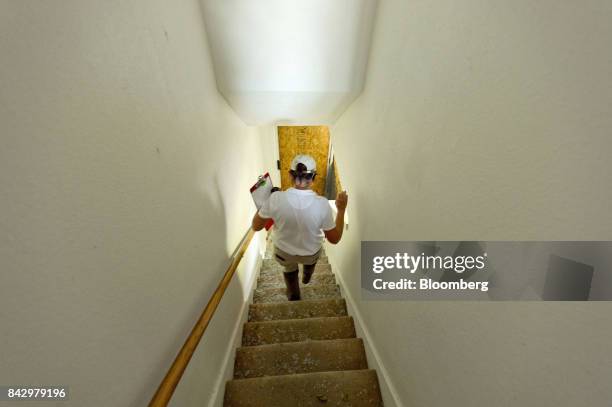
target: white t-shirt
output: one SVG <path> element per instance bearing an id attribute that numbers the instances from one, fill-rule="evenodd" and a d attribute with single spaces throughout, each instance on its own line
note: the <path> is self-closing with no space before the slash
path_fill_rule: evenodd
<path id="1" fill-rule="evenodd" d="M 327 231 L 335 228 L 335 222 L 331 208 L 327 199 L 317 195 L 313 190 L 300 190 L 292 188 L 285 191 L 274 192 L 259 210 L 259 216 L 263 218 L 273 218 L 274 224 L 272 237 L 276 246 L 290 255 L 308 256 L 316 253 L 321 247 L 324 236 L 323 230 Z"/>

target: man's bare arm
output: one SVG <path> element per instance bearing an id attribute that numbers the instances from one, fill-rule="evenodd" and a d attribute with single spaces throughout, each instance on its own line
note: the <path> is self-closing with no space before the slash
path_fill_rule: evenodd
<path id="1" fill-rule="evenodd" d="M 263 218 L 258 214 L 260 213 L 256 212 L 253 218 L 252 223 L 252 228 L 254 231 L 258 231 L 262 229 L 263 229 L 270 219 L 268 218 Z"/>
<path id="2" fill-rule="evenodd" d="M 341 239 L 343 234 L 344 226 L 344 217 L 348 200 L 348 196 L 345 191 L 341 191 L 338 195 L 336 199 L 336 206 L 338 210 L 336 218 L 336 227 L 333 229 L 324 232 L 326 238 L 329 242 L 333 244 L 337 244 Z"/>

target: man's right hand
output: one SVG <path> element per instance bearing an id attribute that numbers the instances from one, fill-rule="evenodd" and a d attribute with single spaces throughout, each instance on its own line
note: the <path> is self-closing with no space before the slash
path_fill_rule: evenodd
<path id="1" fill-rule="evenodd" d="M 336 218 L 336 222 L 335 228 L 325 231 L 324 232 L 326 238 L 329 242 L 333 244 L 337 244 L 341 239 L 343 234 L 344 228 L 344 222 L 345 210 L 347 206 L 348 198 L 346 191 L 342 191 L 337 195 L 335 203 L 338 210 Z"/>
<path id="2" fill-rule="evenodd" d="M 348 201 L 348 196 L 346 192 L 347 191 L 341 191 L 337 196 L 335 202 L 336 206 L 339 211 L 343 211 L 346 209 Z"/>

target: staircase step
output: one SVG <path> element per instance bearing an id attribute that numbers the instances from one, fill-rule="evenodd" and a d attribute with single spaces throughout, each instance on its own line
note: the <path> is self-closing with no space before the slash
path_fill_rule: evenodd
<path id="1" fill-rule="evenodd" d="M 259 276 L 257 283 L 257 288 L 263 289 L 268 288 L 281 288 L 286 287 L 285 284 L 282 271 L 278 271 L 271 274 L 264 274 Z M 330 272 L 315 272 L 312 276 L 311 280 L 308 285 L 336 285 L 336 280 L 334 274 Z M 300 271 L 300 281 L 302 277 L 302 273 Z"/>
<path id="2" fill-rule="evenodd" d="M 261 269 L 260 276 L 267 276 L 271 275 L 275 276 L 280 275 L 282 279 L 281 273 L 285 272 L 285 268 L 278 264 L 279 263 L 273 262 L 277 265 L 272 265 L 264 266 L 262 263 Z M 332 270 L 330 264 L 323 264 L 317 263 L 314 274 L 325 274 L 323 273 L 331 274 Z M 300 266 L 300 270 L 303 268 Z"/>
<path id="3" fill-rule="evenodd" d="M 224 407 L 317 407 L 324 406 L 383 407 L 377 376 L 375 370 L 348 370 L 350 371 L 322 372 L 232 380 L 226 383 Z"/>
<path id="4" fill-rule="evenodd" d="M 264 258 L 262 261 L 262 270 L 284 270 L 283 266 L 282 266 L 273 258 Z M 325 266 L 330 267 L 327 256 L 321 256 L 317 262 L 315 267 Z"/>
<path id="5" fill-rule="evenodd" d="M 306 300 L 329 298 L 341 298 L 339 287 L 338 285 L 304 285 L 300 284 L 301 299 Z M 264 289 L 257 288 L 254 293 L 253 303 L 275 303 L 288 301 L 286 293 L 286 288 L 280 287 L 282 288 L 262 288 Z"/>
<path id="6" fill-rule="evenodd" d="M 261 274 L 276 274 L 284 271 L 284 267 L 272 259 L 263 259 L 261 269 Z M 315 266 L 315 273 L 326 272 L 332 272 L 331 265 L 327 263 L 321 263 L 317 262 Z M 302 267 L 300 264 L 300 270 Z"/>
<path id="7" fill-rule="evenodd" d="M 356 337 L 354 322 L 351 316 L 343 316 L 341 317 L 323 317 L 299 319 L 266 321 L 256 322 L 246 322 L 243 329 L 242 346 L 253 346 L 276 343 L 295 342 L 310 340 L 322 340 L 352 338 Z"/>
<path id="8" fill-rule="evenodd" d="M 234 370 L 234 379 L 326 371 L 353 370 L 368 369 L 363 341 L 359 338 L 306 341 L 243 347 L 237 349 Z"/>
<path id="9" fill-rule="evenodd" d="M 289 301 L 281 303 L 263 303 L 250 305 L 249 310 L 249 321 L 263 321 L 278 320 L 299 319 L 317 317 L 347 316 L 346 301 L 342 298 L 331 298 L 329 299 L 315 300 Z"/>

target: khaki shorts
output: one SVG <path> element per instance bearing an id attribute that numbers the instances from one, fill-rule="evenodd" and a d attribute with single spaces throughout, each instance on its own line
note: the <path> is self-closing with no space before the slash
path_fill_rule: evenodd
<path id="1" fill-rule="evenodd" d="M 293 272 L 298 270 L 298 264 L 303 264 L 307 266 L 315 265 L 321 254 L 321 249 L 312 255 L 304 256 L 292 255 L 285 252 L 275 246 L 274 249 L 274 257 L 279 264 L 285 268 L 284 272 Z"/>

